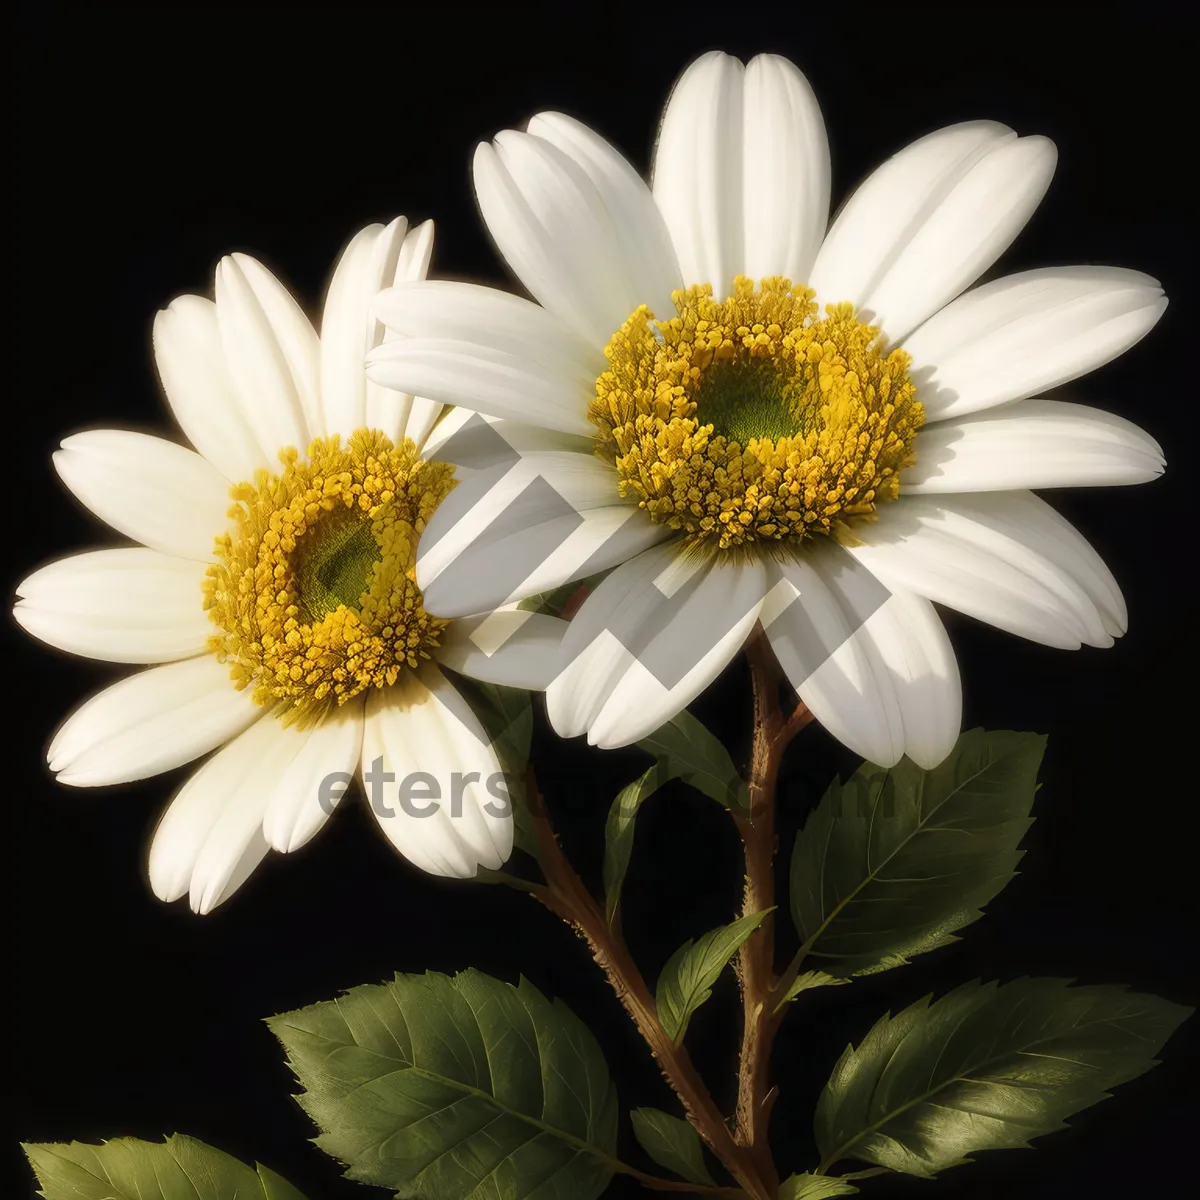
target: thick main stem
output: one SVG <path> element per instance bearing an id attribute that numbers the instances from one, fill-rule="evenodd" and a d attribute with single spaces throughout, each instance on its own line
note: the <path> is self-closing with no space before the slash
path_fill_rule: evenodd
<path id="1" fill-rule="evenodd" d="M 676 1045 L 658 1020 L 654 998 L 619 935 L 610 927 L 603 912 L 564 855 L 530 777 L 530 802 L 539 843 L 539 859 L 547 885 L 533 889 L 534 896 L 583 935 L 596 961 L 658 1061 L 666 1079 L 678 1095 L 692 1124 L 747 1195 L 756 1200 L 774 1200 L 778 1187 L 778 1179 L 764 1178 L 754 1157 L 736 1141 L 683 1046 Z"/>
<path id="2" fill-rule="evenodd" d="M 813 718 L 803 704 L 788 718 L 779 708 L 780 667 L 761 632 L 746 648 L 753 682 L 754 730 L 748 782 L 749 812 L 734 816 L 744 844 L 745 874 L 742 914 L 746 916 L 775 907 L 774 857 L 776 852 L 775 791 L 780 764 L 788 742 Z M 780 1184 L 768 1140 L 769 1117 L 776 1093 L 770 1082 L 770 1060 L 772 1045 L 782 1019 L 777 998 L 778 981 L 774 969 L 774 915 L 769 913 L 740 950 L 738 967 L 742 990 L 743 1024 L 735 1130 L 736 1141 L 746 1149 L 774 1194 Z"/>

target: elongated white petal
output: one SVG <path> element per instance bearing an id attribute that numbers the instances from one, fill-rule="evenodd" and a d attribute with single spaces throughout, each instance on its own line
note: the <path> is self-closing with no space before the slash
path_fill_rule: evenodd
<path id="1" fill-rule="evenodd" d="M 289 853 L 301 848 L 321 829 L 354 778 L 360 760 L 364 717 L 364 700 L 360 697 L 332 711 L 317 727 L 280 726 L 279 738 L 292 747 L 292 756 L 265 784 L 265 804 L 262 826 L 263 836 L 271 847 L 281 853 Z"/>
<path id="2" fill-rule="evenodd" d="M 904 348 L 913 358 L 911 370 L 928 422 L 957 417 L 1030 396 L 1083 375 L 1122 354 L 1151 330 L 1168 304 L 1157 281 L 1136 271 L 1094 266 L 1036 269 L 1004 277 L 969 291 L 931 317 L 905 340 Z"/>
<path id="3" fill-rule="evenodd" d="M 866 568 L 832 544 L 779 569 L 793 599 L 777 605 L 777 616 L 763 624 L 777 656 L 804 703 L 829 732 L 871 762 L 890 767 L 904 754 L 928 769 L 940 763 L 955 745 L 961 722 L 961 687 L 956 660 L 940 619 L 928 601 L 903 591 L 890 592 L 870 578 Z"/>
<path id="4" fill-rule="evenodd" d="M 1018 138 L 1010 129 L 992 122 L 969 122 L 943 129 L 916 141 L 879 167 L 849 199 L 822 246 L 809 280 L 822 304 L 849 300 L 896 342 L 965 288 L 995 261 L 1025 224 L 1047 189 L 1057 157 L 1052 143 L 1041 137 Z"/>
<path id="5" fill-rule="evenodd" d="M 163 901 L 172 902 L 187 894 L 192 887 L 196 864 L 230 806 L 246 817 L 250 832 L 239 838 L 237 847 L 229 846 L 230 856 L 240 860 L 253 841 L 253 831 L 260 830 L 265 792 L 255 789 L 258 768 L 271 762 L 272 752 L 281 744 L 277 734 L 281 727 L 275 715 L 258 708 L 258 719 L 192 774 L 167 807 L 153 834 L 149 857 L 149 877 L 153 892 Z M 227 846 L 230 832 L 227 826 L 223 830 Z M 266 854 L 266 843 L 261 841 L 261 853 Z"/>
<path id="6" fill-rule="evenodd" d="M 14 618 L 31 634 L 60 649 L 83 656 L 121 663 L 162 663 L 202 653 L 214 629 L 202 607 L 205 565 L 136 546 L 80 554 L 46 565 L 18 584 Z"/>
<path id="7" fill-rule="evenodd" d="M 607 205 L 618 194 L 628 201 L 628 192 L 613 174 L 608 160 L 605 189 L 599 188 L 591 172 L 602 169 L 594 157 L 585 170 L 570 154 L 543 138 L 506 129 L 490 144 L 480 144 L 474 158 L 474 185 L 484 221 L 501 254 L 531 294 L 591 344 L 602 348 L 638 304 L 654 298 L 637 293 L 645 284 L 649 263 L 630 258 L 630 247 L 654 237 L 651 224 L 635 234 L 622 228 L 629 220 L 650 219 L 627 205 L 614 212 Z"/>
<path id="8" fill-rule="evenodd" d="M 442 338 L 403 338 L 384 343 L 369 354 L 366 367 L 371 378 L 382 385 L 504 418 L 534 423 L 567 433 L 586 434 L 594 431 L 586 413 L 595 390 L 556 370 L 507 351 L 464 341 Z"/>
<path id="9" fill-rule="evenodd" d="M 617 568 L 589 596 L 572 621 L 562 647 L 564 669 L 547 690 L 548 715 L 556 731 L 567 738 L 586 731 L 590 742 L 606 749 L 626 745 L 647 735 L 682 710 L 716 677 L 742 645 L 758 617 L 767 589 L 767 569 L 760 563 L 735 564 L 680 562 L 675 545 L 655 547 Z"/>
<path id="10" fill-rule="evenodd" d="M 744 65 L 737 59 L 716 51 L 701 56 L 682 73 L 667 102 L 653 155 L 652 193 L 667 222 L 686 283 L 712 283 L 716 297 L 729 296 L 734 275 L 742 270 L 745 252 L 744 237 L 742 153 Z"/>
<path id="11" fill-rule="evenodd" d="M 394 442 L 405 436 L 411 437 L 419 450 L 442 409 L 443 405 L 381 386 L 368 377 L 365 386 L 365 423 L 367 427 L 382 431 Z M 426 221 L 406 231 L 391 277 L 383 274 L 381 288 L 424 280 L 431 262 L 434 240 L 434 223 Z M 387 331 L 377 317 L 373 325 L 371 347 L 395 336 Z"/>
<path id="12" fill-rule="evenodd" d="M 744 257 L 738 269 L 753 279 L 782 274 L 796 283 L 806 282 L 825 233 L 829 212 L 830 188 L 830 158 L 826 130 L 815 95 L 802 73 L 788 60 L 775 55 L 760 55 L 747 63 L 744 79 L 743 114 L 743 169 Z"/>
<path id="13" fill-rule="evenodd" d="M 405 338 L 430 338 L 465 342 L 491 348 L 537 364 L 590 390 L 607 365 L 602 351 L 583 340 L 546 309 L 522 297 L 477 284 L 445 280 L 399 284 L 380 293 L 374 311 L 390 332 Z"/>
<path id="14" fill-rule="evenodd" d="M 319 428 L 320 410 L 320 342 L 311 322 L 287 288 L 262 264 L 252 257 L 243 253 L 236 253 L 230 256 L 261 309 L 293 384 L 304 420 L 304 435 L 309 436 Z M 265 447 L 269 453 L 268 466 L 276 468 L 279 445 Z"/>
<path id="15" fill-rule="evenodd" d="M 209 654 L 152 668 L 127 677 L 92 696 L 68 718 L 53 739 L 47 752 L 48 765 L 62 783 L 81 787 L 123 783 L 159 774 L 199 757 L 242 731 L 261 711 L 247 691 L 237 691 L 232 684 L 228 669 Z"/>
<path id="16" fill-rule="evenodd" d="M 562 113 L 544 112 L 529 120 L 527 132 L 557 147 L 581 168 L 596 189 L 627 275 L 626 288 L 628 295 L 662 317 L 672 314 L 671 293 L 683 285 L 679 264 L 664 220 L 645 181 L 620 153 L 584 124 Z"/>
<path id="17" fill-rule="evenodd" d="M 578 449 L 541 449 L 535 439 L 525 440 L 526 427 L 483 423 L 481 419 L 445 444 L 441 454 L 450 461 L 472 460 L 472 448 L 488 468 L 467 468 L 459 484 L 432 516 L 419 543 L 416 572 L 428 612 L 455 617 L 487 613 L 510 602 L 612 567 L 671 534 L 632 505 L 618 500 L 613 470 L 582 446 Z"/>
<path id="18" fill-rule="evenodd" d="M 1074 650 L 1081 644 L 1111 646 L 1112 638 L 1097 604 L 1077 577 L 1078 545 L 1061 563 L 1043 553 L 1049 528 L 1039 530 L 1037 538 L 1023 539 L 1018 521 L 1004 513 L 1011 494 L 902 498 L 879 509 L 879 520 L 855 530 L 863 544 L 849 550 L 890 589 L 910 591 L 1038 643 Z"/>
<path id="19" fill-rule="evenodd" d="M 163 439 L 139 433 L 115 430 L 98 430 L 67 436 L 53 457 L 54 466 L 68 488 L 93 513 L 116 530 L 155 550 L 196 561 L 212 561 L 215 538 L 228 527 L 229 483 L 214 466 L 193 451 Z"/>
<path id="20" fill-rule="evenodd" d="M 156 314 L 153 327 L 153 346 L 156 365 L 168 404 L 183 432 L 196 449 L 232 483 L 250 479 L 258 468 L 271 465 L 273 459 L 264 452 L 246 419 L 240 397 L 229 374 L 220 337 L 215 303 L 205 298 L 186 294 L 174 300 L 168 307 Z"/>
<path id="21" fill-rule="evenodd" d="M 903 494 L 957 493 L 1016 489 L 1135 484 L 1152 480 L 1163 472 L 1164 462 L 1159 444 L 1136 425 L 1107 412 L 1064 402 L 1032 398 L 957 419 L 947 419 L 921 431 L 916 442 L 917 463 L 902 473 L 901 486 Z"/>
<path id="22" fill-rule="evenodd" d="M 497 870 L 512 851 L 512 808 L 499 760 L 483 727 L 445 675 L 435 667 L 427 667 L 419 677 L 410 674 L 397 686 L 372 692 L 367 702 L 363 750 L 363 780 L 369 805 L 384 833 L 403 857 L 430 874 L 460 878 L 474 878 L 480 866 Z"/>
<path id="23" fill-rule="evenodd" d="M 491 683 L 533 691 L 543 690 L 558 673 L 561 644 L 569 623 L 553 616 L 509 608 L 476 617 L 454 620 L 443 635 L 435 657 L 441 664 L 469 677 Z"/>
<path id="24" fill-rule="evenodd" d="M 375 298 L 381 289 L 395 284 L 400 271 L 425 271 L 432 248 L 431 231 L 424 239 L 428 246 L 404 253 L 408 230 L 407 220 L 400 216 L 386 226 L 375 224 L 362 229 L 345 247 L 334 272 L 325 303 L 321 327 L 321 394 L 324 433 L 346 436 L 367 423 L 369 398 L 374 415 L 384 421 L 383 432 L 400 434 L 400 416 L 407 422 L 411 409 L 411 399 L 404 413 L 398 404 L 391 415 L 382 406 L 386 398 L 370 391 L 364 367 L 365 355 L 384 340 L 384 329 L 372 311 Z"/>
<path id="25" fill-rule="evenodd" d="M 215 272 L 215 295 L 219 330 L 225 359 L 241 401 L 242 411 L 262 450 L 273 466 L 282 447 L 305 448 L 310 437 L 305 413 L 315 403 L 305 390 L 312 387 L 311 362 L 297 351 L 298 339 L 295 320 L 284 321 L 278 331 L 272 320 L 280 320 L 284 306 L 278 290 L 265 285 L 266 269 L 255 271 L 248 256 L 238 254 L 221 259 Z M 289 351 L 297 353 L 297 368 L 293 366 Z"/>

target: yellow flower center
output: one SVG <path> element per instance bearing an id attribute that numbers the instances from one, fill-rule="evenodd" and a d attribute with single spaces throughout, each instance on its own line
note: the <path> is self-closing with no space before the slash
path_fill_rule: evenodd
<path id="1" fill-rule="evenodd" d="M 395 445 L 378 431 L 359 429 L 343 444 L 338 436 L 313 441 L 304 459 L 293 447 L 280 451 L 281 473 L 260 470 L 253 481 L 233 487 L 235 532 L 217 538 L 217 562 L 207 569 L 204 605 L 220 631 L 210 641 L 211 648 L 227 663 L 238 688 L 253 687 L 255 700 L 264 705 L 282 701 L 291 706 L 289 718 L 308 721 L 370 688 L 392 685 L 405 668 L 416 668 L 431 652 L 448 622 L 426 614 L 414 572 L 416 542 L 430 515 L 454 484 L 452 465 L 421 462 L 411 440 Z"/>
<path id="2" fill-rule="evenodd" d="M 913 462 L 913 442 L 925 416 L 907 372 L 910 357 L 902 351 L 880 352 L 877 329 L 856 320 L 851 304 L 831 304 L 819 320 L 813 292 L 779 277 L 755 282 L 738 276 L 733 297 L 715 302 L 710 284 L 673 293 L 676 316 L 660 321 L 643 305 L 628 318 L 605 348 L 610 367 L 598 378 L 590 414 L 599 431 L 596 451 L 618 469 L 620 495 L 636 499 L 652 518 L 686 534 L 693 547 L 746 548 L 756 542 L 782 547 L 818 533 L 848 539 L 851 522 L 872 517 L 878 504 L 897 496 L 899 471 Z"/>

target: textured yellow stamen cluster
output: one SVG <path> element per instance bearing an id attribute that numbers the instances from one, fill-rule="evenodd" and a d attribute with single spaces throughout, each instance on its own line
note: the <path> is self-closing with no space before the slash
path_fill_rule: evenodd
<path id="1" fill-rule="evenodd" d="M 797 540 L 816 533 L 846 536 L 850 520 L 871 517 L 876 505 L 897 495 L 899 470 L 913 461 L 913 443 L 924 416 L 907 372 L 909 357 L 899 349 L 883 355 L 877 348 L 878 330 L 857 320 L 851 304 L 830 305 L 820 320 L 812 291 L 782 278 L 766 278 L 760 284 L 739 276 L 732 298 L 715 302 L 710 284 L 673 293 L 677 315 L 660 322 L 644 305 L 634 312 L 605 347 L 610 366 L 598 379 L 590 416 L 599 429 L 597 453 L 616 465 L 621 495 L 636 498 L 653 519 L 686 533 L 694 546 L 743 547 L 756 540 Z"/>
<path id="2" fill-rule="evenodd" d="M 281 473 L 259 470 L 254 481 L 233 487 L 235 531 L 216 539 L 217 563 L 207 568 L 205 607 L 220 630 L 209 645 L 229 666 L 238 688 L 252 686 L 258 703 L 288 702 L 291 718 L 309 720 L 369 688 L 393 684 L 402 670 L 428 658 L 447 622 L 427 615 L 414 576 L 415 544 L 429 517 L 454 484 L 452 466 L 420 462 L 411 440 L 396 446 L 380 432 L 360 429 L 343 445 L 338 436 L 313 441 L 303 459 L 293 447 L 280 451 Z"/>

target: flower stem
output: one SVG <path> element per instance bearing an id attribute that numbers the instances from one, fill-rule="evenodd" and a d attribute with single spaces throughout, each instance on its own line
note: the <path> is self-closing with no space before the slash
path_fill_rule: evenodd
<path id="1" fill-rule="evenodd" d="M 747 1195 L 754 1200 L 775 1200 L 779 1181 L 763 1175 L 754 1157 L 735 1139 L 684 1048 L 676 1045 L 658 1020 L 654 998 L 621 938 L 610 928 L 603 911 L 566 858 L 551 825 L 531 770 L 528 779 L 528 803 L 538 839 L 538 858 L 546 883 L 529 889 L 542 904 L 574 928 L 586 940 L 594 958 L 659 1063 L 667 1081 L 680 1098 L 688 1118 L 741 1188 L 725 1190 L 725 1195 Z M 692 1185 L 662 1188 L 665 1181 L 649 1182 L 653 1177 L 645 1176 L 642 1183 L 660 1190 L 698 1190 Z"/>
<path id="2" fill-rule="evenodd" d="M 754 732 L 748 781 L 749 812 L 733 815 L 744 844 L 745 876 L 742 916 L 758 913 L 775 907 L 774 861 L 776 850 L 775 813 L 775 788 L 782 757 L 791 739 L 812 720 L 812 715 L 802 703 L 790 716 L 785 716 L 778 701 L 782 672 L 761 631 L 747 646 L 753 688 Z M 742 989 L 743 1027 L 739 1069 L 735 1140 L 748 1151 L 760 1175 L 774 1191 L 780 1186 L 768 1140 L 769 1117 L 777 1091 L 770 1083 L 770 1058 L 773 1041 L 784 1016 L 778 1005 L 779 980 L 774 973 L 774 916 L 769 913 L 739 951 L 738 971 Z"/>

